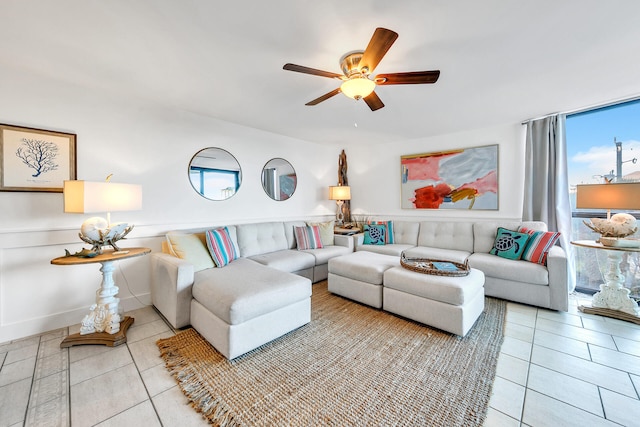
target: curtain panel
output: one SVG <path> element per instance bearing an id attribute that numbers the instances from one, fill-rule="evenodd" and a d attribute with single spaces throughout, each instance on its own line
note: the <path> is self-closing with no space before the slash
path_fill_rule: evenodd
<path id="1" fill-rule="evenodd" d="M 569 292 L 575 288 L 575 269 L 572 246 L 570 242 L 572 229 L 571 225 L 572 215 L 569 197 L 569 190 L 565 128 L 566 117 L 563 113 L 527 122 L 525 157 L 525 181 L 523 209 L 523 220 L 545 221 L 550 231 L 559 231 L 561 235 L 559 242 L 567 254 L 569 271 Z"/>

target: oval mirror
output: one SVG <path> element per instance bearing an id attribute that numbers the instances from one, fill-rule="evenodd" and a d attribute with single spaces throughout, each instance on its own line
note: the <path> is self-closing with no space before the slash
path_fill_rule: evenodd
<path id="1" fill-rule="evenodd" d="M 295 191 L 297 184 L 297 178 L 296 173 L 293 167 L 287 160 L 280 158 L 273 158 L 266 163 L 262 171 L 262 185 L 264 190 L 271 199 L 278 201 L 287 200 L 292 196 Z"/>
<path id="2" fill-rule="evenodd" d="M 242 172 L 239 164 L 235 157 L 226 150 L 219 148 L 212 147 L 206 148 L 196 153 L 191 160 L 189 166 L 189 179 L 194 190 L 204 197 L 210 200 L 225 200 L 233 196 L 239 190 L 242 180 Z"/>

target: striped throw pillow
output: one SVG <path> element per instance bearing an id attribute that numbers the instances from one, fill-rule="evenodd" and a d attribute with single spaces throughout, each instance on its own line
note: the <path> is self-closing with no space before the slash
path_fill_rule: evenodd
<path id="1" fill-rule="evenodd" d="M 522 256 L 522 259 L 528 261 L 537 263 L 543 265 L 547 265 L 547 256 L 550 249 L 556 242 L 559 239 L 561 232 L 548 232 L 531 230 L 525 227 L 520 227 L 518 231 L 529 234 L 530 236 Z"/>
<path id="2" fill-rule="evenodd" d="M 301 226 L 299 227 L 294 227 L 294 233 L 297 245 L 298 250 L 314 249 L 318 249 L 323 248 L 321 237 L 320 230 L 318 226 Z"/>
<path id="3" fill-rule="evenodd" d="M 227 227 L 211 230 L 206 231 L 206 240 L 209 251 L 217 267 L 223 267 L 239 257 L 237 248 L 230 235 Z"/>

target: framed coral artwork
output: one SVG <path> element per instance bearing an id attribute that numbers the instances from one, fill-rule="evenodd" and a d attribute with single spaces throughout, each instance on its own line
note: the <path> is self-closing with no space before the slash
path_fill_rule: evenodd
<path id="1" fill-rule="evenodd" d="M 63 180 L 76 180 L 76 135 L 72 134 L 24 127 L 0 124 L 0 191 L 63 192 Z"/>
<path id="2" fill-rule="evenodd" d="M 401 156 L 401 207 L 407 209 L 441 209 L 498 210 L 498 144 L 485 146 L 437 152 Z"/>

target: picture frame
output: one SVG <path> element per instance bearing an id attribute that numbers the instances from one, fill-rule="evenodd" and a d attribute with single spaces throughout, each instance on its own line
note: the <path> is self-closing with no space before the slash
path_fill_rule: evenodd
<path id="1" fill-rule="evenodd" d="M 5 124 L 0 124 L 0 191 L 11 192 L 62 192 L 64 180 L 75 180 L 77 175 L 76 152 L 77 135 L 76 134 Z"/>
<path id="2" fill-rule="evenodd" d="M 406 209 L 455 209 L 478 210 L 499 210 L 498 195 L 498 144 L 483 146 L 401 156 L 401 208 Z"/>

